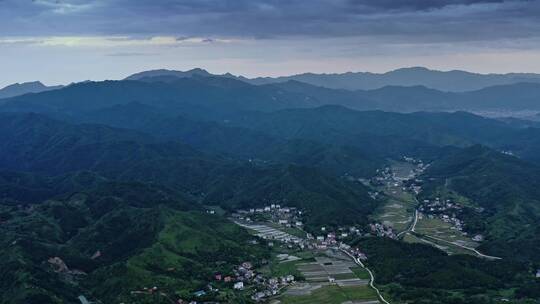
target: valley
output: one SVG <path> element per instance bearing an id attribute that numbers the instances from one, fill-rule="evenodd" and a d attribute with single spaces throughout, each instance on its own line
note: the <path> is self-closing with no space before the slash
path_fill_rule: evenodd
<path id="1" fill-rule="evenodd" d="M 536 0 L 0 0 L 0 295 L 0 304 L 540 304 L 540 3 Z"/>
<path id="2" fill-rule="evenodd" d="M 429 244 L 450 254 L 469 254 L 488 259 L 499 259 L 501 258 L 483 254 L 476 249 L 484 239 L 482 235 L 470 235 L 462 230 L 463 223 L 454 216 L 462 208 L 459 203 L 454 203 L 451 199 L 456 195 L 437 197 L 431 202 L 425 199 L 421 204 L 416 197 L 421 190 L 421 181 L 420 176 L 429 165 L 425 165 L 420 161 L 405 157 L 408 161 L 397 162 L 393 161 L 389 167 L 379 169 L 380 174 L 371 181 L 375 191 L 380 191 L 386 198 L 380 212 L 375 215 L 375 219 L 381 223 L 380 225 L 392 228 L 388 235 L 395 239 L 402 239 L 407 242 Z"/>
<path id="3" fill-rule="evenodd" d="M 283 84 L 258 86 L 227 77 L 186 77 L 80 83 L 57 89 L 3 100 L 0 104 L 0 219 L 2 267 L 11 271 L 1 278 L 2 303 L 59 304 L 86 301 L 100 303 L 384 303 L 485 304 L 506 303 L 527 304 L 536 302 L 540 207 L 538 200 L 540 131 L 532 123 L 490 119 L 463 112 L 424 112 L 406 113 L 356 110 L 342 105 L 315 102 L 301 94 L 325 93 L 306 86 Z"/>
<path id="4" fill-rule="evenodd" d="M 274 263 L 265 267 L 270 275 L 292 276 L 296 279 L 292 284 L 283 286 L 266 293 L 257 293 L 252 296 L 255 300 L 268 298 L 269 303 L 326 303 L 330 304 L 339 303 L 379 303 L 379 298 L 387 303 L 384 299 L 377 295 L 378 291 L 372 282 L 373 278 L 371 273 L 357 257 L 366 258 L 358 249 L 349 246 L 339 239 L 347 238 L 349 233 L 342 233 L 337 236 L 335 231 L 326 233 L 326 229 L 322 230 L 320 234 L 315 236 L 308 233 L 298 237 L 288 233 L 292 229 L 302 232 L 301 228 L 291 228 L 292 224 L 297 227 L 301 227 L 299 219 L 289 213 L 301 215 L 303 211 L 296 211 L 290 208 L 273 205 L 260 210 L 249 211 L 241 210 L 236 213 L 235 223 L 252 231 L 260 238 L 266 241 L 268 246 L 272 247 L 276 257 Z M 279 281 L 279 277 L 269 279 Z"/>

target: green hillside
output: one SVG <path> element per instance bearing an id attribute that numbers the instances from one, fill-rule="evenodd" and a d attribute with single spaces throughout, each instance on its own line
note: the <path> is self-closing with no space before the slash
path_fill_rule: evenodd
<path id="1" fill-rule="evenodd" d="M 523 287 L 537 285 L 527 266 L 523 264 L 505 260 L 499 261 L 490 261 L 466 255 L 447 255 L 442 251 L 425 244 L 413 244 L 380 238 L 365 238 L 356 240 L 354 244 L 362 249 L 368 257 L 367 263 L 375 273 L 377 283 L 386 293 L 391 295 L 393 299 L 392 303 L 424 303 L 439 304 L 462 303 L 480 303 L 487 304 L 498 303 L 504 299 L 512 303 L 534 303 L 534 300 L 530 301 L 522 298 L 536 297 L 535 292 Z"/>
<path id="2" fill-rule="evenodd" d="M 204 201 L 211 205 L 221 205 L 226 208 L 246 208 L 277 203 L 300 208 L 306 212 L 306 228 L 312 230 L 321 226 L 341 226 L 355 224 L 367 224 L 367 216 L 374 210 L 375 202 L 368 196 L 366 188 L 359 183 L 352 183 L 348 181 L 337 179 L 311 168 L 295 166 L 290 166 L 283 168 L 272 168 L 256 167 L 241 167 L 233 170 L 227 178 L 217 179 L 209 185 Z"/>
<path id="3" fill-rule="evenodd" d="M 0 150 L 0 158 L 4 159 L 3 167 L 13 170 L 35 172 L 45 175 L 62 175 L 82 171 L 92 171 L 113 180 L 149 183 L 165 186 L 190 196 L 197 200 L 214 205 L 220 205 L 229 210 L 247 205 L 261 206 L 271 201 L 284 201 L 312 212 L 308 225 L 338 224 L 337 220 L 344 220 L 343 224 L 364 223 L 368 214 L 372 212 L 373 203 L 362 185 L 345 180 L 340 177 L 348 173 L 359 176 L 372 174 L 383 161 L 379 159 L 373 160 L 358 153 L 354 148 L 336 148 L 327 145 L 293 142 L 267 148 L 269 162 L 237 160 L 200 152 L 180 142 L 159 141 L 143 134 L 140 139 L 123 135 L 133 132 L 97 125 L 75 125 L 32 114 L 9 115 L 0 124 L 18 124 L 11 132 L 0 132 L 0 139 L 5 149 Z M 42 123 L 50 127 L 41 132 Z M 45 183 L 41 188 L 47 188 Z"/>
<path id="4" fill-rule="evenodd" d="M 481 222 L 481 225 L 473 225 L 484 229 L 488 240 L 479 247 L 494 255 L 517 259 L 539 261 L 537 253 L 540 248 L 540 239 L 538 235 L 540 227 L 540 202 L 538 198 L 540 194 L 540 167 L 511 156 L 508 156 L 481 146 L 473 146 L 434 163 L 425 174 L 428 178 L 434 179 L 428 184 L 424 195 L 430 195 L 440 187 L 446 187 L 470 199 L 477 207 L 481 207 L 484 211 L 468 220 Z"/>
<path id="5" fill-rule="evenodd" d="M 142 296 L 132 296 L 131 291 L 157 286 L 171 298 L 178 298 L 204 286 L 214 272 L 248 260 L 258 261 L 266 256 L 266 251 L 247 242 L 253 238 L 242 229 L 218 216 L 213 216 L 197 210 L 195 205 L 177 199 L 173 192 L 157 187 L 133 183 L 123 184 L 103 182 L 96 187 L 73 193 L 62 199 L 54 199 L 29 205 L 10 206 L 0 205 L 2 224 L 0 228 L 2 236 L 0 253 L 3 272 L 0 282 L 3 291 L 0 300 L 4 303 L 74 303 L 78 295 L 83 294 L 90 299 L 99 299 L 106 303 L 116 302 L 147 303 L 151 300 Z M 83 271 L 76 273 L 56 270 L 47 260 L 52 257 L 60 257 L 70 270 Z"/>

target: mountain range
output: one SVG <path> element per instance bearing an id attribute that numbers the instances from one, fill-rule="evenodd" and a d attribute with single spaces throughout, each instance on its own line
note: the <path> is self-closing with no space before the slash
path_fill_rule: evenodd
<path id="1" fill-rule="evenodd" d="M 436 111 L 470 111 L 492 116 L 502 116 L 531 117 L 540 110 L 537 97 L 540 90 L 540 83 L 534 74 L 509 74 L 504 76 L 511 80 L 486 82 L 487 86 L 478 86 L 479 89 L 448 92 L 432 88 L 423 80 L 413 80 L 409 83 L 386 82 L 377 89 L 357 89 L 329 88 L 323 83 L 316 83 L 294 78 L 263 82 L 253 80 L 228 74 L 214 75 L 202 69 L 195 69 L 188 71 L 155 70 L 135 74 L 121 81 L 85 82 L 71 85 L 65 88 L 75 94 L 83 94 L 84 89 L 93 92 L 87 96 L 98 94 L 97 89 L 104 94 L 117 94 L 120 100 L 130 99 L 128 101 L 160 103 L 174 99 L 183 101 L 181 106 L 199 107 L 202 112 L 223 112 L 228 110 L 218 105 L 221 111 L 214 111 L 215 105 L 208 104 L 224 99 L 228 108 L 264 111 L 272 111 L 278 109 L 316 107 L 324 105 L 339 105 L 358 110 L 379 110 L 397 112 Z M 55 92 L 62 87 L 45 87 L 35 84 L 34 92 L 53 90 L 48 95 L 32 96 L 13 96 L 30 92 L 30 84 L 14 86 L 28 88 L 15 91 L 9 88 L 11 98 L 4 98 L 0 103 L 15 110 L 22 106 L 27 110 L 37 111 L 50 110 L 52 105 L 45 101 L 28 106 L 26 100 L 36 100 L 36 98 L 53 98 L 67 95 Z M 58 106 L 67 106 L 56 100 Z M 445 72 L 428 71 L 436 74 Z M 443 83 L 453 83 L 449 79 Z M 496 78 L 500 76 L 488 75 Z M 91 106 L 89 101 L 86 106 Z"/>
<path id="2" fill-rule="evenodd" d="M 62 109 L 66 110 L 72 107 L 88 110 L 95 109 L 105 105 L 125 104 L 131 102 L 136 102 L 162 108 L 167 107 L 175 113 L 181 113 L 188 108 L 190 114 L 197 114 L 198 119 L 204 116 L 214 119 L 226 119 L 227 115 L 238 110 L 264 111 L 268 112 L 282 109 L 319 107 L 325 105 L 338 105 L 357 110 L 379 110 L 396 112 L 435 111 L 469 111 L 481 113 L 491 113 L 496 116 L 511 116 L 522 117 L 524 112 L 531 116 L 540 111 L 540 105 L 537 101 L 540 84 L 530 83 L 521 83 L 489 87 L 480 90 L 460 93 L 444 92 L 420 86 L 410 87 L 387 86 L 380 89 L 364 91 L 353 91 L 323 88 L 295 81 L 261 85 L 254 85 L 235 79 L 223 77 L 204 77 L 197 74 L 189 77 L 164 76 L 146 77 L 136 80 L 92 82 L 77 83 L 64 88 L 31 95 L 23 95 L 0 100 L 0 106 L 6 111 L 58 112 Z M 87 101 L 77 103 L 73 102 L 72 98 L 79 98 Z"/>
<path id="3" fill-rule="evenodd" d="M 19 83 L 13 84 L 0 89 L 0 98 L 7 98 L 26 94 L 31 93 L 37 93 L 52 90 L 58 89 L 62 87 L 61 85 L 57 86 L 46 86 L 38 81 L 31 82 Z"/>
<path id="4" fill-rule="evenodd" d="M 388 86 L 423 86 L 436 90 L 452 92 L 461 92 L 477 90 L 492 86 L 506 85 L 524 82 L 535 83 L 540 83 L 540 75 L 531 73 L 485 74 L 473 73 L 459 70 L 445 71 L 432 70 L 422 67 L 403 68 L 383 73 L 359 72 L 353 72 L 329 74 L 323 74 L 307 73 L 288 76 L 247 78 L 242 76 L 236 76 L 228 73 L 221 75 L 214 75 L 202 69 L 198 68 L 184 72 L 171 70 L 154 70 L 135 74 L 125 78 L 129 80 L 137 80 L 148 77 L 165 76 L 184 77 L 201 76 L 205 77 L 214 76 L 233 78 L 257 85 L 296 81 L 317 86 L 335 89 L 358 90 L 371 90 L 378 89 Z"/>

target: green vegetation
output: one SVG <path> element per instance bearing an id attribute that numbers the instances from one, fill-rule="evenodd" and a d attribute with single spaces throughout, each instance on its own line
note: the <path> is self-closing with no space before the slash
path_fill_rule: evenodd
<path id="1" fill-rule="evenodd" d="M 472 303 L 476 301 L 483 303 L 495 303 L 497 298 L 502 298 L 501 294 L 527 284 L 533 283 L 534 279 L 527 265 L 504 260 L 496 261 L 490 261 L 466 255 L 456 255 L 448 256 L 443 252 L 431 246 L 419 244 L 412 244 L 381 238 L 364 238 L 356 241 L 355 245 L 360 247 L 368 256 L 367 264 L 375 274 L 377 284 L 396 301 L 406 303 L 419 303 L 419 298 L 425 303 L 464 303 Z M 523 296 L 511 293 L 511 298 L 519 298 Z"/>
<path id="2" fill-rule="evenodd" d="M 0 165 L 13 170 L 26 170 L 48 175 L 68 174 L 82 170 L 90 170 L 113 180 L 132 181 L 162 185 L 193 197 L 205 205 L 215 205 L 229 211 L 239 208 L 257 207 L 274 202 L 301 208 L 308 213 L 306 224 L 308 229 L 314 230 L 323 225 L 333 226 L 365 223 L 374 203 L 367 193 L 367 189 L 360 184 L 337 178 L 316 168 L 295 165 L 263 164 L 241 162 L 199 152 L 183 144 L 167 142 L 156 142 L 152 138 L 133 131 L 93 125 L 74 125 L 57 121 L 35 114 L 5 114 L 0 123 L 0 141 L 5 149 L 0 150 Z M 47 185 L 43 184 L 37 189 L 48 189 Z M 28 155 L 38 155 L 29 159 Z"/>
<path id="3" fill-rule="evenodd" d="M 410 193 L 402 189 L 403 185 L 395 185 L 392 183 L 388 184 L 384 183 L 377 186 L 376 189 L 384 193 L 383 199 L 378 201 L 381 202 L 372 216 L 374 220 L 392 228 L 397 234 L 409 228 L 413 220 L 414 213 L 417 203 L 414 196 Z M 391 161 L 390 163 L 392 172 L 399 178 L 407 178 L 415 167 L 414 165 L 407 162 L 399 161 Z"/>
<path id="4" fill-rule="evenodd" d="M 367 224 L 369 215 L 375 203 L 368 195 L 367 189 L 358 183 L 353 183 L 324 174 L 313 168 L 293 166 L 289 166 L 285 168 L 246 167 L 233 170 L 227 179 L 221 179 L 212 185 L 204 199 L 208 202 L 219 203 L 225 208 L 247 208 L 260 206 L 264 204 L 276 203 L 301 208 L 305 213 L 305 228 L 309 231 L 316 231 L 322 226 L 331 226 L 335 227 L 354 224 Z"/>
<path id="5" fill-rule="evenodd" d="M 212 280 L 213 273 L 231 273 L 231 265 L 238 265 L 245 261 L 259 261 L 268 255 L 262 249 L 248 244 L 250 238 L 240 228 L 217 217 L 194 213 L 189 214 L 172 212 L 166 210 L 164 229 L 158 234 L 156 242 L 138 254 L 131 256 L 127 261 L 111 265 L 99 270 L 91 279 L 101 281 L 106 288 L 98 290 L 97 296 L 102 299 L 109 299 L 116 301 L 133 301 L 138 299 L 129 293 L 133 290 L 140 290 L 144 287 L 156 286 L 162 291 L 174 298 L 183 296 L 186 292 L 204 289 L 207 282 Z M 116 272 L 113 278 L 108 275 L 111 270 Z M 118 290 L 126 291 L 118 294 Z"/>
<path id="6" fill-rule="evenodd" d="M 301 272 L 297 268 L 297 264 L 302 263 L 309 263 L 315 261 L 314 256 L 314 252 L 310 251 L 304 251 L 300 250 L 288 249 L 284 247 L 278 247 L 273 249 L 272 253 L 272 257 L 267 265 L 263 266 L 260 270 L 264 273 L 270 277 L 279 277 L 289 275 L 294 275 L 296 281 L 302 281 L 305 279 Z M 277 257 L 281 254 L 286 254 L 299 259 L 297 259 L 292 261 L 282 260 Z"/>
<path id="7" fill-rule="evenodd" d="M 154 301 L 141 289 L 155 286 L 170 298 L 190 298 L 193 291 L 205 287 L 214 272 L 230 272 L 232 266 L 246 260 L 259 261 L 268 256 L 264 246 L 248 245 L 253 236 L 218 215 L 205 214 L 206 206 L 216 206 L 222 214 L 239 207 L 260 206 L 273 201 L 301 208 L 307 212 L 306 228 L 315 229 L 321 225 L 335 225 L 366 222 L 372 201 L 363 187 L 307 167 L 249 164 L 200 153 L 183 144 L 156 142 L 150 137 L 136 132 L 92 125 L 74 125 L 57 121 L 35 114 L 6 114 L 1 122 L 5 128 L 0 133 L 2 166 L 14 170 L 27 170 L 35 173 L 0 172 L 0 189 L 7 190 L 2 192 L 0 210 L 1 229 L 3 235 L 1 255 L 4 269 L 9 270 L 1 281 L 5 299 L 15 298 L 30 302 L 49 303 L 69 302 L 82 293 L 89 298 L 109 302 Z M 46 260 L 57 255 L 71 269 L 80 270 L 87 274 L 56 273 Z M 229 300 L 239 295 L 226 292 L 231 286 L 220 286 L 224 294 L 209 295 L 209 299 L 223 297 Z"/>
<path id="8" fill-rule="evenodd" d="M 347 301 L 367 301 L 376 299 L 377 297 L 375 292 L 367 286 L 341 287 L 334 285 L 324 286 L 314 291 L 310 295 L 296 296 L 284 296 L 280 299 L 282 303 L 287 304 L 291 303 L 300 304 L 304 303 L 307 304 L 315 303 L 326 304 L 340 304 Z"/>
<path id="9" fill-rule="evenodd" d="M 299 228 L 293 227 L 286 227 L 286 226 L 275 223 L 270 222 L 266 222 L 265 224 L 271 227 L 273 227 L 284 232 L 288 233 L 288 234 L 302 238 L 306 238 L 306 232 Z M 257 216 L 252 217 L 254 220 L 258 221 Z"/>
<path id="10" fill-rule="evenodd" d="M 411 168 L 393 161 L 408 155 L 432 164 L 423 178 L 423 197 L 439 196 L 455 200 L 465 206 L 461 214 L 469 233 L 482 233 L 486 238 L 478 250 L 505 258 L 501 261 L 490 261 L 460 254 L 466 252 L 439 241 L 408 233 L 402 243 L 384 239 L 359 239 L 354 242 L 368 255 L 369 266 L 376 272 L 376 282 L 399 303 L 492 303 L 506 297 L 514 301 L 538 298 L 538 281 L 530 275 L 540 264 L 540 168 L 523 160 L 539 161 L 540 130 L 522 129 L 466 113 L 390 113 L 378 111 L 357 112 L 338 105 L 360 105 L 348 92 L 333 92 L 296 83 L 255 86 L 233 79 L 209 77 L 179 79 L 162 78 L 139 81 L 111 81 L 74 84 L 63 89 L 1 101 L 0 114 L 0 282 L 2 303 L 73 303 L 79 294 L 104 303 L 169 303 L 180 298 L 191 299 L 196 289 L 206 288 L 215 272 L 230 273 L 233 266 L 244 261 L 270 261 L 261 268 L 270 275 L 293 274 L 301 280 L 296 264 L 312 260 L 312 253 L 295 252 L 301 261 L 279 263 L 265 244 L 252 244 L 253 235 L 224 219 L 232 211 L 275 203 L 300 208 L 305 212 L 305 230 L 311 232 L 353 225 L 361 227 L 372 220 L 391 222 L 398 231 L 407 228 L 415 199 L 397 187 L 386 192 L 388 200 L 380 205 L 369 197 L 369 190 L 356 180 L 372 176 L 377 168 L 392 164 L 400 176 Z M 350 300 L 374 299 L 371 289 L 328 286 L 303 297 L 284 296 L 284 303 L 339 303 Z M 440 97 L 439 93 L 419 88 L 389 88 L 368 93 L 378 109 L 416 93 Z M 213 282 L 221 290 L 198 300 L 249 303 L 247 292 L 233 292 L 229 283 Z M 451 241 L 464 240 L 439 221 L 420 220 L 417 231 Z M 474 144 L 513 151 L 521 160 Z M 363 279 L 369 278 L 363 269 L 353 268 L 354 274 Z M 446 246 L 452 257 L 432 246 Z M 285 231 L 300 236 L 302 231 L 291 227 Z M 150 294 L 143 288 L 156 286 L 159 292 Z M 355 96 L 367 97 L 366 92 L 349 92 Z M 60 261 L 48 259 L 58 256 L 70 270 L 65 269 Z M 210 208 L 217 213 L 213 215 L 204 212 Z"/>
<path id="11" fill-rule="evenodd" d="M 475 248 L 478 246 L 478 243 L 472 241 L 470 237 L 465 236 L 459 231 L 451 228 L 454 227 L 449 223 L 447 223 L 438 218 L 429 218 L 424 215 L 418 221 L 416 227 L 415 232 L 421 235 L 426 235 L 435 237 L 452 243 L 456 243 L 466 247 Z M 467 253 L 467 250 L 460 250 L 459 253 Z M 444 243 L 444 245 L 448 246 L 448 243 Z M 460 248 L 452 248 L 458 250 Z"/>
<path id="12" fill-rule="evenodd" d="M 252 237 L 242 229 L 218 216 L 213 216 L 199 211 L 180 200 L 173 198 L 172 192 L 162 188 L 140 184 L 125 184 L 105 182 L 83 192 L 75 193 L 64 199 L 50 200 L 37 205 L 2 207 L 3 221 L 0 229 L 3 236 L 0 253 L 4 274 L 0 283 L 3 290 L 1 302 L 44 303 L 71 303 L 81 294 L 106 302 L 118 302 L 145 303 L 144 296 L 131 294 L 131 292 L 155 286 L 170 298 L 184 297 L 199 288 L 203 288 L 215 272 L 231 271 L 230 267 L 245 261 L 259 262 L 270 254 L 262 247 L 248 244 Z M 55 272 L 53 266 L 46 261 L 52 257 L 60 257 L 70 269 L 83 271 L 87 275 L 80 275 L 65 271 Z"/>
<path id="13" fill-rule="evenodd" d="M 395 199 L 391 197 L 387 197 L 382 203 L 382 205 L 377 208 L 377 210 L 373 216 L 377 221 L 385 224 L 386 225 L 390 226 L 398 233 L 405 230 L 410 226 L 413 219 L 415 205 L 415 201 L 409 198 Z M 390 193 L 386 192 L 386 195 L 393 195 Z M 395 191 L 386 189 L 384 190 L 391 191 Z M 400 189 L 396 190 L 401 192 L 401 189 Z"/>
<path id="14" fill-rule="evenodd" d="M 370 275 L 369 274 L 364 268 L 360 267 L 354 267 L 350 270 L 355 274 L 357 278 L 365 280 L 369 280 L 370 279 Z"/>
<path id="15" fill-rule="evenodd" d="M 304 279 L 303 275 L 298 270 L 296 266 L 298 263 L 302 263 L 308 261 L 308 259 L 303 259 L 295 261 L 282 262 L 275 260 L 267 267 L 266 272 L 272 277 L 279 277 L 289 275 L 294 275 L 295 279 L 301 281 Z M 263 273 L 265 270 L 263 267 Z"/>
<path id="16" fill-rule="evenodd" d="M 464 213 L 465 229 L 473 233 L 483 233 L 486 237 L 486 241 L 482 243 L 478 249 L 489 254 L 510 259 L 539 262 L 538 250 L 540 249 L 540 200 L 540 168 L 536 166 L 513 157 L 504 155 L 484 147 L 475 146 L 456 153 L 435 163 L 425 174 L 432 180 L 425 186 L 423 195 L 427 197 L 433 196 L 443 186 L 469 199 L 473 206 L 480 209 L 466 208 Z"/>

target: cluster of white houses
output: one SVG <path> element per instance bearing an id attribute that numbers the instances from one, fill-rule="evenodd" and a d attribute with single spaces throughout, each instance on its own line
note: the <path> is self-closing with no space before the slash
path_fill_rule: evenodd
<path id="1" fill-rule="evenodd" d="M 257 302 L 265 300 L 267 298 L 278 294 L 280 289 L 286 287 L 295 282 L 295 277 L 292 275 L 287 275 L 279 277 L 273 277 L 269 278 L 258 272 L 256 270 L 251 262 L 246 261 L 241 264 L 234 267 L 231 273 L 227 274 L 221 273 L 215 273 L 213 277 L 213 282 L 208 284 L 206 288 L 193 292 L 194 299 L 190 300 L 179 299 L 176 303 L 183 304 L 197 304 L 199 299 L 204 299 L 204 297 L 210 294 L 219 292 L 219 289 L 215 288 L 215 286 L 227 286 L 235 290 L 240 291 L 249 288 L 249 293 L 252 299 Z M 200 301 L 207 304 L 209 302 Z"/>
<path id="2" fill-rule="evenodd" d="M 291 248 L 295 246 L 303 250 L 325 250 L 329 249 L 347 251 L 350 255 L 364 260 L 368 258 L 359 248 L 353 248 L 343 242 L 349 236 L 362 234 L 358 227 L 342 227 L 335 230 L 325 227 L 320 227 L 320 232 L 315 235 L 302 231 L 303 224 L 302 218 L 305 214 L 296 208 L 271 204 L 262 208 L 254 208 L 246 210 L 238 210 L 232 214 L 232 219 L 236 224 L 255 231 L 257 236 L 267 241 L 268 245 L 273 246 L 276 241 Z M 267 278 L 253 269 L 251 264 L 244 263 L 234 269 L 234 275 L 226 276 L 217 273 L 215 279 L 234 283 L 233 288 L 239 290 L 250 287 L 250 291 L 254 290 L 250 297 L 255 301 L 263 301 L 270 297 L 277 295 L 281 289 L 286 287 L 295 282 L 295 277 L 291 274 L 278 277 Z M 286 232 L 286 228 L 294 228 L 298 232 L 302 232 L 306 237 L 298 237 Z"/>
<path id="3" fill-rule="evenodd" d="M 416 177 L 424 172 L 428 165 L 425 164 L 420 160 L 408 157 L 403 157 L 406 161 L 414 164 L 415 166 L 410 172 L 408 176 L 397 176 L 395 172 L 394 173 L 390 167 L 386 167 L 376 170 L 377 174 L 368 181 L 370 182 L 365 182 L 366 185 L 379 186 L 387 186 L 400 187 L 404 191 L 409 191 L 414 194 L 418 195 L 422 189 L 421 185 L 423 181 Z"/>
<path id="4" fill-rule="evenodd" d="M 463 230 L 464 228 L 464 222 L 458 218 L 464 207 L 458 203 L 453 201 L 449 199 L 444 200 L 437 197 L 433 198 L 435 199 L 424 199 L 418 209 L 421 213 L 429 218 L 438 218 L 447 223 L 452 225 L 451 229 L 453 229 L 462 232 L 460 233 L 465 236 L 469 234 Z M 484 239 L 481 234 L 477 234 L 472 237 L 472 240 L 476 242 L 480 242 Z"/>
<path id="5" fill-rule="evenodd" d="M 300 228 L 304 226 L 301 220 L 302 216 L 302 212 L 295 207 L 290 207 L 282 206 L 279 204 L 271 204 L 264 207 L 256 208 L 252 208 L 245 210 L 239 210 L 232 215 L 234 219 L 235 218 L 249 222 L 257 221 L 262 218 L 267 221 L 275 222 L 290 228 L 291 227 L 296 227 Z"/>
<path id="6" fill-rule="evenodd" d="M 257 236 L 268 241 L 269 246 L 273 246 L 275 241 L 281 242 L 287 244 L 291 249 L 294 245 L 303 250 L 315 250 L 338 249 L 345 245 L 342 241 L 350 236 L 362 234 L 360 229 L 354 226 L 348 227 L 340 227 L 334 231 L 326 227 L 320 227 L 320 233 L 315 235 L 310 233 L 303 232 L 303 227 L 302 216 L 305 214 L 300 210 L 294 207 L 283 207 L 279 205 L 272 205 L 260 208 L 245 210 L 239 210 L 233 214 L 233 220 L 239 225 L 257 232 Z M 297 228 L 297 232 L 302 232 L 306 237 L 297 237 L 279 229 L 280 226 L 286 228 Z"/>
<path id="7" fill-rule="evenodd" d="M 458 219 L 458 215 L 463 208 L 460 204 L 456 203 L 449 199 L 445 200 L 441 200 L 438 196 L 432 200 L 426 199 L 422 202 L 418 209 L 421 212 L 429 216 L 429 218 L 438 217 L 445 222 L 453 224 L 456 230 L 462 231 L 463 227 L 462 221 Z"/>
<path id="8" fill-rule="evenodd" d="M 371 233 L 377 236 L 382 237 L 386 237 L 394 239 L 397 238 L 396 234 L 392 227 L 379 223 L 371 223 L 370 226 Z"/>

